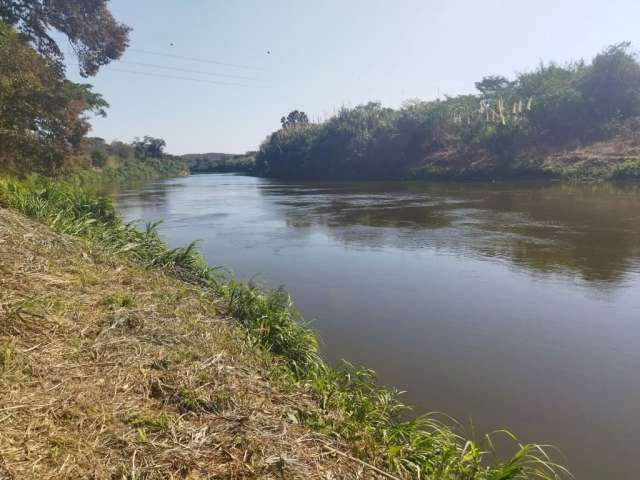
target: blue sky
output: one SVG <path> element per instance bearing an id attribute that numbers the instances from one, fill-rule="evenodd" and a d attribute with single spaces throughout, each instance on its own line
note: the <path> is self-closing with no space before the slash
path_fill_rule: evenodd
<path id="1" fill-rule="evenodd" d="M 395 108 L 410 98 L 432 99 L 442 95 L 472 92 L 474 82 L 489 74 L 509 75 L 534 68 L 541 60 L 562 62 L 580 58 L 588 59 L 608 45 L 627 40 L 640 49 L 640 2 L 636 0 L 542 0 L 534 1 L 466 0 L 322 0 L 312 1 L 276 0 L 113 0 L 109 3 L 116 18 L 132 27 L 131 47 L 119 61 L 105 67 L 89 81 L 111 104 L 107 119 L 94 119 L 92 135 L 128 141 L 136 136 L 151 135 L 165 138 L 171 153 L 222 151 L 234 153 L 254 149 L 278 126 L 280 117 L 294 109 L 304 110 L 313 118 L 327 116 L 343 105 L 352 106 L 374 100 Z M 145 54 L 142 50 L 252 67 L 244 68 Z M 69 57 L 68 77 L 79 81 L 75 59 Z M 174 70 L 170 68 L 252 78 L 248 80 Z M 166 69 L 135 65 L 130 62 L 158 65 Z M 213 84 L 208 82 L 240 83 L 247 86 Z M 145 72 L 140 75 L 116 70 Z"/>

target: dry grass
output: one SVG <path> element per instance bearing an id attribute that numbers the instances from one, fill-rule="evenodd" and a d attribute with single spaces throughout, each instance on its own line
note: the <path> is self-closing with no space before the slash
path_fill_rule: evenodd
<path id="1" fill-rule="evenodd" d="M 272 360 L 250 347 L 243 332 L 226 319 L 223 306 L 207 299 L 202 291 L 152 270 L 146 270 L 98 250 L 77 239 L 52 233 L 47 227 L 0 208 L 0 479 L 228 479 L 243 478 L 306 479 L 373 478 L 385 476 L 342 453 L 346 446 L 297 424 L 292 412 L 316 409 L 312 399 L 304 392 L 279 389 L 265 379 Z"/>
<path id="2" fill-rule="evenodd" d="M 632 123 L 628 121 L 629 125 L 620 126 L 620 134 L 606 140 L 598 141 L 585 145 L 557 152 L 550 153 L 544 157 L 544 167 L 552 171 L 565 171 L 573 169 L 578 172 L 605 171 L 614 170 L 617 165 L 621 165 L 625 162 L 636 161 L 640 158 L 640 136 L 636 127 L 632 128 Z"/>

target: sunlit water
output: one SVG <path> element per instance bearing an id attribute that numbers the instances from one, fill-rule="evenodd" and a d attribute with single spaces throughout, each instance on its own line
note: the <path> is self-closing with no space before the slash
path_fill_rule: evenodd
<path id="1" fill-rule="evenodd" d="M 549 442 L 559 447 L 579 480 L 635 479 L 640 425 L 640 189 L 634 187 L 503 184 L 349 183 L 292 183 L 230 175 L 197 175 L 126 189 L 114 194 L 117 206 L 128 220 L 164 220 L 159 232 L 172 247 L 197 239 L 208 263 L 227 266 L 242 279 L 252 278 L 273 288 L 284 284 L 322 338 L 324 352 L 331 361 L 341 358 L 376 369 L 382 382 L 408 391 L 405 398 L 421 411 L 441 411 L 453 415 L 479 434 L 495 427 L 509 427 L 525 441 Z"/>

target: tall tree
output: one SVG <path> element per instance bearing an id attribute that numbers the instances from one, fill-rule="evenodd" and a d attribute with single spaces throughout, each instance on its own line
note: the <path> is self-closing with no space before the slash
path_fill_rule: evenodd
<path id="1" fill-rule="evenodd" d="M 107 6 L 108 0 L 0 0 L 0 19 L 12 26 L 29 40 L 40 54 L 51 62 L 62 72 L 64 56 L 60 47 L 50 35 L 52 29 L 60 32 L 67 37 L 78 58 L 80 74 L 85 77 L 95 75 L 100 67 L 120 57 L 128 45 L 130 28 L 114 19 Z"/>
<path id="2" fill-rule="evenodd" d="M 309 124 L 309 120 L 307 114 L 302 111 L 294 110 L 285 117 L 283 116 L 280 121 L 283 129 L 293 128 L 301 126 L 305 126 Z"/>
<path id="3" fill-rule="evenodd" d="M 136 138 L 133 143 L 135 157 L 139 159 L 156 158 L 162 158 L 166 144 L 165 140 L 161 138 L 156 138 L 148 136 L 144 136 L 142 140 Z"/>
<path id="4" fill-rule="evenodd" d="M 584 96 L 589 100 L 590 106 L 594 114 L 606 118 L 620 116 L 625 117 L 640 114 L 640 65 L 637 57 L 631 50 L 630 42 L 623 42 L 609 47 L 595 57 L 590 68 L 580 84 L 580 88 Z"/>
<path id="5" fill-rule="evenodd" d="M 503 76 L 499 75 L 489 76 L 484 77 L 480 82 L 475 82 L 476 89 L 480 91 L 483 96 L 492 98 L 498 95 L 503 91 L 507 89 L 512 86 L 512 82 Z"/>
<path id="6" fill-rule="evenodd" d="M 39 55 L 12 27 L 0 22 L 0 167 L 17 173 L 35 170 L 50 171 L 61 165 L 66 156 L 76 151 L 89 128 L 86 116 L 87 111 L 103 116 L 108 105 L 100 95 L 91 91 L 91 86 L 67 81 L 57 69 L 51 67 L 50 62 Z"/>

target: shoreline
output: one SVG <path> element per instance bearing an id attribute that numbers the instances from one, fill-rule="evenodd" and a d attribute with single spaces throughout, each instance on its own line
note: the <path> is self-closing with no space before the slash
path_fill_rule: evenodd
<path id="1" fill-rule="evenodd" d="M 124 224 L 107 199 L 94 197 L 83 189 L 48 179 L 34 178 L 26 181 L 0 180 L 0 205 L 18 210 L 50 226 L 56 232 L 83 238 L 89 247 L 105 251 L 108 256 L 142 266 L 151 275 L 166 275 L 191 286 L 198 294 L 218 305 L 223 304 L 229 318 L 245 332 L 249 347 L 256 357 L 266 355 L 270 364 L 268 381 L 279 388 L 311 396 L 313 400 L 311 407 L 295 409 L 286 416 L 292 423 L 339 439 L 349 450 L 348 455 L 398 478 L 417 475 L 436 475 L 443 468 L 452 473 L 475 472 L 471 478 L 484 479 L 503 471 L 516 470 L 521 473 L 510 478 L 548 478 L 535 473 L 542 465 L 549 479 L 565 471 L 541 457 L 537 444 L 521 445 L 512 437 L 513 456 L 497 460 L 489 460 L 491 450 L 485 442 L 465 441 L 463 434 L 432 416 L 421 416 L 409 421 L 402 419 L 409 408 L 398 399 L 398 392 L 379 387 L 375 382 L 375 372 L 345 364 L 332 368 L 320 357 L 315 334 L 295 310 L 287 293 L 283 291 L 267 292 L 220 277 L 219 272 L 207 266 L 195 251 L 194 243 L 171 251 L 166 248 L 151 225 L 144 233 Z M 122 309 L 128 301 L 123 297 L 116 302 Z"/>

